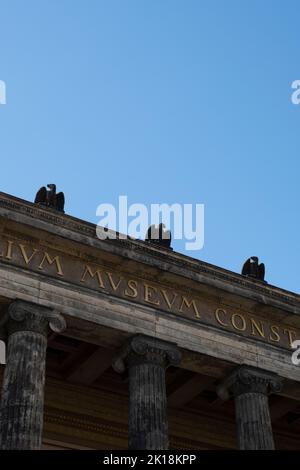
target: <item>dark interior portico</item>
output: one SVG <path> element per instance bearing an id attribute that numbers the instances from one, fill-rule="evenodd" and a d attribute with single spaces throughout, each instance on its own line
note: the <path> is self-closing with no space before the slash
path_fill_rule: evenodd
<path id="1" fill-rule="evenodd" d="M 35 306 L 45 320 L 46 311 L 62 317 L 67 325 L 59 331 L 47 326 L 47 342 L 44 421 L 42 436 L 43 447 L 127 449 L 128 445 L 128 415 L 130 367 L 153 367 L 161 371 L 161 382 L 165 381 L 169 447 L 180 449 L 210 449 L 259 448 L 272 448 L 272 439 L 251 441 L 251 436 L 238 441 L 237 397 L 231 391 L 225 401 L 217 393 L 220 387 L 242 365 L 252 371 L 237 393 L 247 401 L 247 392 L 256 393 L 264 410 L 266 433 L 274 436 L 275 447 L 283 449 L 300 448 L 300 378 L 299 367 L 292 363 L 290 341 L 300 338 L 300 306 L 299 295 L 262 283 L 171 251 L 134 240 L 98 240 L 93 225 L 47 208 L 40 207 L 8 195 L 0 193 L 0 289 L 2 334 L 6 341 L 15 334 L 17 324 L 19 337 L 25 337 L 22 332 L 36 328 L 7 316 L 11 305 L 18 301 Z M 116 359 L 135 337 L 146 338 L 147 345 L 142 353 L 129 348 L 130 361 L 125 360 L 124 371 L 120 375 L 113 367 Z M 149 446 L 166 447 L 166 430 L 163 437 L 149 437 Z M 162 408 L 153 427 L 163 427 L 164 417 Z M 178 353 L 178 363 L 169 354 L 170 344 Z M 156 393 L 160 394 L 164 383 L 158 383 Z M 29 439 L 26 446 L 37 448 Z M 283 384 L 277 388 L 273 386 L 277 380 Z M 2 372 L 12 366 L 9 360 Z M 271 419 L 272 430 L 268 423 L 268 413 Z M 145 437 L 153 432 L 145 429 Z M 263 416 L 258 408 L 258 420 Z"/>

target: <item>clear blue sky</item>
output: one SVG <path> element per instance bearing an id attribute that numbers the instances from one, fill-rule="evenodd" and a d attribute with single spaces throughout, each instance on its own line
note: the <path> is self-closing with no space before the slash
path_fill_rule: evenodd
<path id="1" fill-rule="evenodd" d="M 299 1 L 253 0 L 88 0 L 0 0 L 0 78 L 7 84 L 7 104 L 0 107 L 1 190 L 31 201 L 41 185 L 54 182 L 66 195 L 66 212 L 96 223 L 95 209 L 100 202 L 116 203 L 119 195 L 128 195 L 129 203 L 205 203 L 205 246 L 201 251 L 188 253 L 195 257 L 239 273 L 245 258 L 256 254 L 266 265 L 266 279 L 272 284 L 297 292 L 300 286 L 299 221 L 300 107 L 291 103 L 291 82 L 300 78 Z M 184 251 L 182 243 L 174 242 L 174 249 Z"/>

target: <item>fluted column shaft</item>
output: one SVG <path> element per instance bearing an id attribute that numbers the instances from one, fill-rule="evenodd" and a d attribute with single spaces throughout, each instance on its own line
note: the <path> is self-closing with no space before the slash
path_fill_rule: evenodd
<path id="1" fill-rule="evenodd" d="M 254 368 L 242 366 L 231 374 L 218 388 L 218 392 L 221 397 L 225 399 L 232 395 L 235 401 L 235 409 L 238 447 L 242 450 L 274 450 L 274 442 L 268 400 L 268 396 L 271 392 L 278 393 L 281 389 L 282 383 L 280 378 L 275 374 L 270 373 Z"/>
<path id="2" fill-rule="evenodd" d="M 235 409 L 238 434 L 237 432 L 238 445 L 240 449 L 274 449 L 274 443 L 270 415 L 269 410 L 268 397 L 266 394 L 258 393 L 245 393 L 235 397 Z"/>
<path id="3" fill-rule="evenodd" d="M 168 449 L 169 442 L 168 435 L 167 405 L 165 375 L 166 368 L 171 364 L 176 365 L 180 362 L 181 356 L 177 348 L 170 344 L 145 336 L 136 336 L 130 340 L 123 350 L 122 354 L 114 364 L 115 369 L 121 372 L 128 366 L 129 384 L 129 398 L 128 447 L 135 450 L 142 449 L 151 450 Z"/>
<path id="4" fill-rule="evenodd" d="M 47 336 L 49 329 L 57 332 L 62 331 L 65 325 L 62 317 L 50 310 L 33 304 L 21 301 L 15 301 L 10 306 L 2 325 L 7 341 L 7 357 L 3 383 L 0 411 L 0 449 L 23 450 L 40 449 L 42 437 L 46 354 L 47 342 Z"/>

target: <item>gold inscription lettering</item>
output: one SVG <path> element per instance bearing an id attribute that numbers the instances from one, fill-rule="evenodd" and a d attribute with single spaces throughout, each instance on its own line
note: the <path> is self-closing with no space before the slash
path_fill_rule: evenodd
<path id="1" fill-rule="evenodd" d="M 92 266 L 84 263 L 78 275 L 77 268 L 80 260 L 76 260 L 74 269 L 68 266 L 68 280 L 73 283 L 84 282 L 94 279 L 95 288 L 105 289 L 113 294 L 131 299 L 137 299 L 140 303 L 145 303 L 178 313 L 188 314 L 196 319 L 202 319 L 201 301 L 191 292 L 187 296 L 169 286 L 160 285 L 156 280 L 153 285 L 138 279 L 129 278 L 118 271 L 106 271 L 109 267 L 102 267 L 96 264 Z M 224 308 L 215 308 L 209 307 L 209 311 L 203 313 L 205 323 L 210 323 L 216 326 L 220 325 L 230 331 L 236 330 L 257 338 L 262 337 L 266 342 L 279 343 L 286 347 L 288 342 L 290 348 L 295 339 L 299 336 L 299 331 L 287 328 L 283 329 L 283 325 L 273 323 L 263 319 L 252 318 L 250 312 L 243 312 L 243 308 L 236 313 L 231 312 L 232 307 L 228 306 L 228 310 Z M 13 260 L 13 262 L 21 266 L 27 266 L 32 264 L 35 269 L 37 264 L 40 271 L 48 271 L 51 264 L 59 276 L 64 276 L 62 265 L 65 269 L 64 259 L 59 255 L 50 254 L 46 251 L 34 247 L 25 240 L 21 243 L 17 240 L 8 240 L 6 238 L 1 241 L 0 259 Z"/>
<path id="2" fill-rule="evenodd" d="M 47 261 L 48 264 L 51 265 L 54 263 L 55 263 L 58 275 L 63 276 L 63 273 L 61 265 L 59 256 L 58 255 L 51 259 L 50 255 L 46 252 L 45 251 L 44 256 L 39 266 L 38 267 L 39 270 L 44 270 L 43 266 L 45 261 Z"/>
<path id="3" fill-rule="evenodd" d="M 189 301 L 185 296 L 182 296 L 182 302 L 179 311 L 181 312 L 183 311 L 183 307 L 184 305 L 188 308 L 194 307 L 193 308 L 195 312 L 195 317 L 199 319 L 201 318 L 201 316 L 198 310 L 195 300 L 193 299 Z"/>
<path id="4" fill-rule="evenodd" d="M 165 289 L 161 289 L 161 291 L 165 301 L 167 304 L 170 310 L 171 310 L 173 305 L 175 301 L 178 296 L 179 295 L 175 292 L 173 292 L 173 298 L 171 302 L 168 296 L 168 291 Z"/>
<path id="5" fill-rule="evenodd" d="M 240 314 L 236 313 L 231 316 L 231 321 L 233 328 L 239 331 L 245 331 L 246 329 L 246 323 L 245 318 Z M 238 322 L 237 320 L 238 318 Z"/>
<path id="6" fill-rule="evenodd" d="M 270 328 L 271 332 L 269 336 L 269 340 L 274 342 L 278 342 L 280 341 L 279 328 L 279 327 L 275 325 L 271 325 Z"/>
<path id="7" fill-rule="evenodd" d="M 25 245 L 21 244 L 19 244 L 20 250 L 23 258 L 27 266 L 29 264 L 35 255 L 39 250 L 35 248 L 33 250 L 31 255 L 29 257 L 27 254 Z"/>
<path id="8" fill-rule="evenodd" d="M 113 279 L 113 274 L 110 272 L 106 272 L 107 275 L 109 279 L 111 287 L 113 288 L 113 291 L 116 291 L 118 288 L 122 280 L 122 278 L 120 277 L 117 284 L 116 285 Z"/>
<path id="9" fill-rule="evenodd" d="M 286 333 L 287 333 L 289 341 L 289 345 L 291 346 L 296 337 L 296 332 L 294 330 L 284 329 L 283 332 Z M 293 336 L 294 334 L 294 338 Z"/>
<path id="10" fill-rule="evenodd" d="M 8 241 L 7 246 L 7 251 L 6 256 L 5 258 L 9 260 L 13 259 L 12 258 L 12 254 L 14 242 L 12 241 Z"/>
<path id="11" fill-rule="evenodd" d="M 91 278 L 95 278 L 93 277 L 97 276 L 98 283 L 100 288 L 105 288 L 105 286 L 103 282 L 101 270 L 99 269 L 97 269 L 93 272 L 90 266 L 86 264 L 85 269 L 85 270 L 82 276 L 81 281 L 81 282 L 85 282 L 85 280 L 87 273 Z"/>
<path id="12" fill-rule="evenodd" d="M 225 309 L 218 308 L 217 310 L 216 308 L 215 315 L 217 322 L 223 326 L 227 327 L 228 325 L 228 324 L 222 321 L 220 317 L 221 314 L 225 316 L 223 317 L 226 317 L 227 313 Z"/>
<path id="13" fill-rule="evenodd" d="M 256 336 L 256 332 L 263 338 L 265 338 L 265 334 L 264 327 L 263 323 L 260 320 L 259 324 L 252 318 L 250 318 L 251 326 L 251 335 Z"/>
<path id="14" fill-rule="evenodd" d="M 154 301 L 152 298 L 153 293 L 157 293 L 157 289 L 154 287 L 145 283 L 144 284 L 144 300 L 149 303 L 159 306 L 160 304 L 159 300 Z"/>
<path id="15" fill-rule="evenodd" d="M 129 281 L 128 279 L 127 285 L 130 290 L 129 292 L 126 287 L 126 290 L 125 288 L 124 295 L 129 297 L 136 298 L 138 295 L 138 291 L 137 289 L 138 285 L 137 281 L 130 279 Z"/>

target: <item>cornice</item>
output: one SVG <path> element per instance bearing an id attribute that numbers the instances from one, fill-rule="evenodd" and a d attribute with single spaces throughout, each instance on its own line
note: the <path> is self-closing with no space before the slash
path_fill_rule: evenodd
<path id="1" fill-rule="evenodd" d="M 300 295 L 256 280 L 246 278 L 239 274 L 184 255 L 170 250 L 153 246 L 146 242 L 133 239 L 99 240 L 96 235 L 96 225 L 82 220 L 72 216 L 60 213 L 48 208 L 46 209 L 10 195 L 0 192 L 0 217 L 30 226 L 86 245 L 101 250 L 158 268 L 162 271 L 170 272 L 176 275 L 181 276 L 214 288 L 221 289 L 247 298 L 253 298 L 257 301 L 300 315 Z"/>

